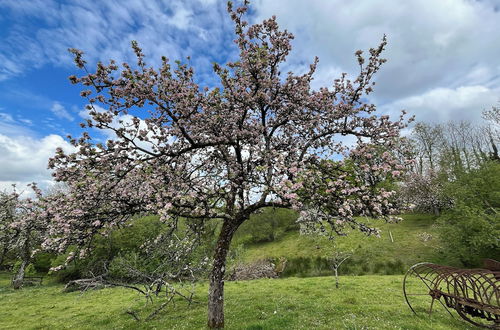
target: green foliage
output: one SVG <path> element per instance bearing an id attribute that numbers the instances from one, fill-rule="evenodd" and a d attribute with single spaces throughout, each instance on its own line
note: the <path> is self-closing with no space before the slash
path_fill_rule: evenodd
<path id="1" fill-rule="evenodd" d="M 181 235 L 184 232 L 175 232 L 177 233 L 159 236 L 152 241 L 144 243 L 140 251 L 136 251 L 125 254 L 120 254 L 114 258 L 109 267 L 109 275 L 119 280 L 153 285 L 154 282 L 160 280 L 170 282 L 176 282 L 180 281 L 193 282 L 199 279 L 200 277 L 205 278 L 208 265 L 208 258 L 202 253 L 195 253 L 200 247 L 197 237 L 189 234 Z"/>
<path id="2" fill-rule="evenodd" d="M 266 242 L 271 242 L 283 236 L 287 232 L 291 230 L 298 229 L 298 225 L 296 223 L 298 216 L 294 211 L 286 209 L 282 209 L 264 208 L 262 212 L 251 216 L 250 220 L 243 223 L 236 233 L 233 243 L 235 245 L 242 244 Z"/>
<path id="3" fill-rule="evenodd" d="M 240 254 L 241 262 L 252 262 L 259 259 L 267 258 L 276 259 L 283 256 L 288 260 L 283 276 L 320 276 L 331 275 L 332 271 L 327 266 L 327 258 L 335 248 L 345 251 L 353 251 L 353 256 L 342 264 L 341 274 L 357 275 L 374 274 L 402 274 L 413 264 L 424 261 L 447 264 L 441 249 L 442 244 L 438 234 L 438 229 L 435 225 L 435 216 L 420 214 L 409 214 L 402 216 L 404 220 L 397 224 L 371 219 L 361 219 L 369 225 L 381 229 L 381 237 L 367 236 L 355 230 L 350 231 L 347 236 L 336 237 L 333 241 L 321 236 L 311 235 L 301 235 L 297 231 L 289 231 L 274 241 L 250 244 L 246 245 L 244 250 Z M 421 237 L 422 233 L 428 234 L 429 239 L 424 241 Z"/>
<path id="4" fill-rule="evenodd" d="M 29 264 L 28 267 L 27 265 L 24 272 L 25 276 L 35 275 L 37 272 L 33 264 Z M 18 272 L 18 271 L 21 266 L 22 262 L 23 261 L 19 260 L 14 263 L 12 271 L 14 274 Z"/>
<path id="5" fill-rule="evenodd" d="M 40 252 L 38 253 L 37 253 L 32 261 L 32 263 L 37 273 L 47 273 L 52 265 L 52 260 L 56 258 L 56 255 L 55 255 L 51 253 L 44 252 Z"/>
<path id="6" fill-rule="evenodd" d="M 145 216 L 131 221 L 122 228 L 114 231 L 108 236 L 95 236 L 90 255 L 83 259 L 75 259 L 66 268 L 54 274 L 59 282 L 65 282 L 76 279 L 95 276 L 105 273 L 123 281 L 137 281 L 139 276 L 132 276 L 131 272 L 137 271 L 144 274 L 162 269 L 165 265 L 161 266 L 165 261 L 161 251 L 166 252 L 160 248 L 158 253 L 145 253 L 145 243 L 153 241 L 170 228 L 160 220 L 158 216 Z M 194 251 L 190 251 L 190 259 L 195 265 L 200 260 L 204 260 L 206 256 L 211 256 L 215 243 L 216 233 L 218 224 L 214 222 L 205 226 L 202 234 L 201 243 Z M 181 239 L 188 223 L 181 219 L 178 224 L 176 234 Z M 52 260 L 52 266 L 62 265 L 69 254 L 63 254 Z M 68 253 L 72 252 L 71 248 Z M 130 269 L 123 268 L 130 267 Z"/>
<path id="7" fill-rule="evenodd" d="M 446 212 L 439 218 L 440 232 L 445 249 L 445 254 L 457 264 L 469 267 L 481 266 L 482 258 L 489 258 L 500 259 L 500 162 L 488 162 L 478 169 L 461 175 L 456 181 L 448 184 L 446 191 L 454 199 L 454 207 Z"/>
<path id="8" fill-rule="evenodd" d="M 472 329 L 458 317 L 452 318 L 440 305 L 436 305 L 431 316 L 424 312 L 428 310 L 430 301 L 429 297 L 419 297 L 419 316 L 415 316 L 404 303 L 401 286 L 402 276 L 397 276 L 343 276 L 341 289 L 336 290 L 334 281 L 331 277 L 309 278 L 266 279 L 252 281 L 226 282 L 225 287 L 227 296 L 226 313 L 226 329 L 413 329 L 434 329 L 438 330 L 453 329 Z M 203 283 L 198 286 L 196 292 L 196 302 L 189 307 L 181 300 L 151 321 L 138 323 L 124 312 L 128 309 L 136 309 L 144 307 L 144 300 L 133 291 L 121 288 L 111 288 L 87 292 L 83 296 L 80 292 L 61 293 L 62 285 L 46 284 L 35 287 L 28 287 L 20 291 L 15 291 L 9 287 L 9 276 L 0 274 L 0 329 L 61 329 L 65 328 L 88 329 L 206 329 L 207 284 Z"/>
<path id="9" fill-rule="evenodd" d="M 305 257 L 287 258 L 287 261 L 285 269 L 282 274 L 282 276 L 287 277 L 293 276 L 302 277 L 321 276 L 325 276 L 332 275 L 332 271 L 330 268 L 327 258 L 318 256 L 316 257 Z"/>
<path id="10" fill-rule="evenodd" d="M 57 272 L 55 277 L 61 282 L 65 282 L 76 279 L 100 274 L 104 272 L 116 257 L 137 254 L 140 250 L 142 244 L 147 240 L 155 239 L 162 231 L 166 229 L 166 225 L 161 222 L 157 216 L 146 216 L 134 220 L 127 224 L 122 228 L 112 232 L 109 236 L 96 236 L 92 244 L 91 254 L 84 259 L 72 261 L 67 268 Z M 67 254 L 59 256 L 52 261 L 52 266 L 62 265 L 66 259 Z"/>
<path id="11" fill-rule="evenodd" d="M 484 164 L 481 168 L 462 174 L 454 181 L 450 183 L 446 189 L 448 195 L 452 196 L 454 198 L 457 205 L 461 204 L 479 208 L 491 212 L 500 209 L 500 163 L 492 161 Z"/>
<path id="12" fill-rule="evenodd" d="M 357 256 L 353 256 L 343 263 L 339 271 L 341 275 L 362 275 L 373 274 L 388 275 L 403 274 L 409 268 L 401 259 L 388 259 L 375 262 L 371 262 L 364 257 Z M 303 277 L 330 276 L 334 273 L 333 272 L 327 257 L 318 257 L 299 257 L 287 259 L 286 267 L 282 275 L 284 277 L 292 277 L 290 276 Z"/>
<path id="13" fill-rule="evenodd" d="M 135 277 L 131 277 L 130 271 L 125 267 L 122 266 L 125 264 L 129 265 L 132 267 L 146 271 L 151 271 L 151 267 L 146 267 L 150 265 L 144 265 L 143 261 L 139 253 L 135 252 L 130 252 L 125 254 L 121 254 L 116 257 L 110 262 L 109 269 L 109 275 L 113 278 L 118 279 L 122 281 L 129 281 L 131 282 L 137 279 Z"/>
<path id="14" fill-rule="evenodd" d="M 48 273 L 52 275 L 56 281 L 61 283 L 65 283 L 69 281 L 81 278 L 85 272 L 88 260 L 81 262 L 77 260 L 71 262 L 67 267 L 55 273 Z M 67 258 L 68 254 L 62 254 L 64 255 L 59 255 L 55 258 L 51 260 L 52 264 L 52 267 L 56 267 L 63 264 Z"/>
<path id="15" fill-rule="evenodd" d="M 26 268 L 25 271 L 25 275 L 34 275 L 36 274 L 36 270 L 33 264 L 29 264 Z"/>
<path id="16" fill-rule="evenodd" d="M 445 247 L 445 252 L 456 265 L 462 265 L 468 267 L 480 267 L 484 258 L 500 259 L 500 245 L 499 241 L 500 233 L 500 218 L 498 214 L 489 214 L 482 210 L 464 205 L 457 205 L 454 209 L 448 212 L 439 219 L 441 225 L 441 232 Z"/>
<path id="17" fill-rule="evenodd" d="M 158 216 L 146 216 L 141 218 L 133 220 L 125 227 L 113 232 L 108 239 L 101 237 L 100 245 L 102 250 L 109 249 L 111 256 L 114 256 L 118 253 L 126 253 L 140 250 L 141 246 L 145 240 L 154 239 L 163 231 L 168 227 L 160 221 Z"/>

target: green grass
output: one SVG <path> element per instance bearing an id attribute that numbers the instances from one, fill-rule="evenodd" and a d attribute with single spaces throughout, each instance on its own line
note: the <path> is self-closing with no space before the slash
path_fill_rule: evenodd
<path id="1" fill-rule="evenodd" d="M 340 289 L 335 289 L 333 277 L 321 277 L 270 279 L 226 283 L 226 329 L 471 329 L 465 322 L 450 317 L 439 304 L 431 317 L 423 312 L 429 308 L 430 298 L 426 296 L 415 297 L 419 315 L 413 315 L 404 301 L 402 293 L 402 275 L 368 275 L 364 276 L 341 276 Z M 0 329 L 204 329 L 206 322 L 207 284 L 202 283 L 197 286 L 197 303 L 189 307 L 184 301 L 177 301 L 175 308 L 170 307 L 152 321 L 137 323 L 125 310 L 151 310 L 151 306 L 145 306 L 144 299 L 131 290 L 120 288 L 112 288 L 84 293 L 61 293 L 62 286 L 44 279 L 44 285 L 15 291 L 9 287 L 9 276 L 0 273 Z M 333 242 L 322 237 L 301 236 L 295 231 L 281 233 L 274 242 L 249 244 L 240 250 L 236 261 L 248 262 L 264 258 L 275 258 L 283 256 L 290 260 L 290 269 L 300 276 L 329 274 L 330 270 L 300 270 L 296 267 L 315 267 L 314 261 L 308 266 L 308 262 L 327 257 L 334 243 L 339 250 L 354 250 L 354 257 L 341 267 L 341 273 L 360 274 L 383 273 L 392 267 L 401 272 L 410 265 L 420 261 L 429 261 L 443 263 L 433 217 L 421 215 L 406 215 L 404 221 L 398 224 L 387 224 L 369 219 L 370 224 L 383 230 L 380 238 L 366 236 L 354 230 L 345 237 L 339 237 Z M 418 236 L 424 232 L 431 234 L 433 239 L 424 243 Z M 390 241 L 389 230 L 395 241 Z"/>
<path id="2" fill-rule="evenodd" d="M 434 222 L 434 217 L 428 215 L 412 214 L 403 216 L 404 220 L 399 223 L 387 223 L 377 220 L 365 220 L 369 225 L 381 229 L 380 237 L 368 236 L 356 230 L 351 230 L 348 235 L 330 240 L 324 237 L 299 235 L 298 231 L 289 231 L 283 236 L 272 242 L 247 245 L 241 252 L 240 261 L 249 262 L 259 259 L 285 257 L 289 259 L 298 258 L 310 258 L 327 257 L 333 250 L 334 243 L 337 249 L 345 251 L 354 251 L 353 258 L 345 263 L 346 269 L 348 274 L 370 274 L 379 273 L 384 274 L 388 271 L 387 267 L 393 267 L 397 263 L 397 269 L 392 273 L 401 273 L 410 266 L 418 262 L 425 261 L 440 263 L 446 263 L 440 252 L 440 244 Z M 432 235 L 432 239 L 426 242 L 422 241 L 418 235 L 425 232 Z M 391 243 L 390 232 L 394 241 Z"/>
<path id="3" fill-rule="evenodd" d="M 231 282 L 226 283 L 226 329 L 470 329 L 464 322 L 450 317 L 444 310 L 439 308 L 430 316 L 423 314 L 414 316 L 404 302 L 401 287 L 402 276 L 341 276 L 340 289 L 335 289 L 333 277 L 269 279 L 251 281 Z M 62 285 L 46 284 L 39 287 L 30 287 L 17 291 L 7 287 L 8 279 L 4 276 L 0 281 L 0 329 L 205 329 L 207 289 L 206 284 L 200 284 L 197 289 L 198 303 L 189 307 L 180 300 L 174 308 L 169 308 L 153 321 L 138 323 L 125 313 L 127 308 L 137 309 L 145 304 L 135 293 L 127 289 L 113 288 L 88 292 L 83 295 L 77 292 L 69 293 L 61 293 Z M 428 308 L 428 301 L 423 301 L 424 297 L 417 297 L 421 300 L 421 309 Z"/>

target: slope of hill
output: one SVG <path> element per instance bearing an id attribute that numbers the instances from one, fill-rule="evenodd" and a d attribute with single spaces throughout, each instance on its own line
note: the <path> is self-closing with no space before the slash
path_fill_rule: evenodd
<path id="1" fill-rule="evenodd" d="M 425 261 L 447 263 L 443 259 L 433 215 L 411 214 L 402 216 L 404 220 L 399 223 L 386 223 L 376 220 L 366 220 L 370 225 L 381 229 L 381 237 L 367 236 L 355 230 L 351 230 L 347 236 L 337 237 L 332 241 L 325 237 L 306 235 L 300 235 L 297 229 L 293 230 L 288 230 L 272 241 L 247 244 L 239 244 L 237 238 L 233 247 L 235 262 L 248 263 L 261 259 L 277 259 L 284 256 L 287 260 L 287 265 L 283 276 L 318 276 L 331 274 L 327 259 L 335 250 L 351 252 L 352 256 L 341 268 L 341 273 L 354 275 L 375 274 L 401 274 L 410 266 L 418 262 Z"/>

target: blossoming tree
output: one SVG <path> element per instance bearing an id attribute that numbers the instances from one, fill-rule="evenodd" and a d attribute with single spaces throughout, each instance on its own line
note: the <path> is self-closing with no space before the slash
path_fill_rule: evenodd
<path id="1" fill-rule="evenodd" d="M 280 68 L 291 51 L 292 33 L 280 31 L 274 17 L 251 26 L 243 19 L 248 6 L 245 1 L 245 6 L 235 9 L 228 3 L 228 11 L 235 25 L 236 43 L 240 51 L 238 60 L 223 66 L 214 63 L 213 68 L 221 83 L 213 88 L 201 88 L 194 80 L 194 69 L 179 62 L 173 69 L 165 57 L 158 71 L 147 66 L 141 49 L 133 42 L 138 65 L 123 64 L 122 69 L 112 61 L 107 65 L 99 63 L 95 72 L 80 77 L 72 76 L 69 80 L 89 87 L 81 93 L 88 101 L 89 118 L 82 127 L 112 131 L 116 137 L 103 144 L 94 143 L 88 132 L 71 141 L 78 151 L 69 155 L 59 149 L 50 163 L 56 180 L 66 182 L 70 193 L 54 197 L 46 211 L 54 218 L 50 231 L 52 237 L 43 244 L 63 251 L 70 245 L 86 246 L 94 234 L 118 226 L 135 214 L 143 212 L 158 213 L 165 222 L 175 225 L 182 217 L 197 230 L 204 222 L 217 219 L 221 224 L 209 280 L 208 327 L 224 327 L 224 280 L 226 258 L 232 238 L 238 227 L 254 213 L 265 207 L 313 209 L 323 215 L 310 221 L 321 221 L 338 233 L 348 224 L 370 232 L 368 227 L 355 221 L 354 215 L 361 214 L 384 217 L 394 211 L 390 203 L 392 192 L 378 189 L 376 184 L 388 176 L 398 176 L 405 165 L 390 152 L 378 153 L 374 149 L 390 150 L 395 147 L 399 132 L 405 125 L 402 117 L 392 122 L 388 116 L 375 116 L 375 105 L 364 102 L 372 89 L 372 78 L 384 61 L 380 56 L 386 44 L 385 37 L 379 47 L 370 50 L 366 60 L 360 50 L 356 54 L 360 69 L 359 75 L 352 81 L 344 74 L 328 88 L 313 90 L 310 85 L 318 62 L 316 58 L 305 74 L 282 73 Z M 87 70 L 82 51 L 72 49 L 77 66 Z M 356 142 L 352 144 L 343 143 L 345 136 L 352 136 Z M 343 157 L 358 160 L 345 165 Z"/>
<path id="2" fill-rule="evenodd" d="M 20 263 L 12 282 L 14 288 L 19 289 L 23 284 L 26 268 L 33 259 L 33 256 L 38 252 L 40 244 L 44 240 L 47 224 L 47 219 L 44 211 L 41 203 L 43 200 L 41 190 L 34 184 L 30 184 L 33 190 L 36 198 L 22 198 L 16 190 L 9 194 L 3 192 L 0 196 L 0 229 L 2 229 L 0 237 L 3 241 L 4 252 L 10 250 L 19 259 Z"/>
<path id="3" fill-rule="evenodd" d="M 16 231 L 11 227 L 15 220 L 15 205 L 16 199 L 10 194 L 6 192 L 0 192 L 0 267 L 2 267 L 5 260 L 7 256 L 13 247 L 13 242 L 16 236 Z"/>

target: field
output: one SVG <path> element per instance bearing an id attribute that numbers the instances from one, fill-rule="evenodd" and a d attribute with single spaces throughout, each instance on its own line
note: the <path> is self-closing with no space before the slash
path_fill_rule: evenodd
<path id="1" fill-rule="evenodd" d="M 265 258 L 276 258 L 285 257 L 288 261 L 284 276 L 296 276 L 300 277 L 315 276 L 323 276 L 332 274 L 326 259 L 335 250 L 351 252 L 353 257 L 345 262 L 340 270 L 342 274 L 356 275 L 379 274 L 402 274 L 413 264 L 424 261 L 454 265 L 452 260 L 444 260 L 434 217 L 429 215 L 415 214 L 402 215 L 404 220 L 398 223 L 386 223 L 380 220 L 362 219 L 366 223 L 381 230 L 380 237 L 367 236 L 356 230 L 351 230 L 347 236 L 337 237 L 333 240 L 323 237 L 307 235 L 299 235 L 298 230 L 291 230 L 284 232 L 272 241 L 244 245 L 238 255 L 237 261 L 246 263 Z M 429 235 L 427 240 L 422 239 L 422 235 Z M 237 239 L 233 247 L 238 245 Z"/>
<path id="2" fill-rule="evenodd" d="M 437 308 L 431 317 L 425 314 L 414 316 L 405 303 L 402 294 L 402 275 L 368 276 L 341 276 L 341 288 L 335 289 L 333 277 L 269 279 L 251 281 L 231 282 L 226 283 L 226 329 L 470 329 L 466 323 L 451 317 L 441 308 Z M 8 286 L 8 277 L 4 274 L 0 282 L 0 329 L 205 329 L 207 285 L 203 283 L 197 287 L 197 302 L 190 307 L 183 301 L 178 301 L 175 307 L 170 307 L 152 321 L 138 323 L 129 315 L 125 313 L 127 309 L 137 309 L 144 306 L 144 302 L 131 290 L 119 288 L 110 288 L 84 293 L 61 293 L 62 286 L 58 284 L 46 284 L 39 287 L 29 287 L 16 292 Z M 426 297 L 420 297 L 422 301 L 421 308 L 428 308 L 428 301 L 423 301 Z"/>
<path id="3" fill-rule="evenodd" d="M 423 312 L 429 308 L 430 298 L 426 296 L 419 296 L 420 316 L 413 315 L 404 300 L 402 292 L 403 272 L 411 265 L 420 261 L 441 262 L 440 244 L 432 215 L 405 215 L 403 223 L 387 224 L 370 220 L 370 224 L 382 230 L 380 238 L 366 236 L 356 231 L 332 241 L 321 237 L 301 236 L 297 230 L 284 230 L 269 242 L 248 243 L 242 244 L 241 236 L 236 238 L 232 251 L 233 257 L 232 262 L 251 262 L 259 259 L 284 257 L 288 259 L 287 270 L 282 279 L 266 279 L 226 283 L 226 329 L 471 329 L 457 317 L 453 319 L 439 304 L 431 316 Z M 29 287 L 16 291 L 10 288 L 8 274 L 0 274 L 0 329 L 205 329 L 206 319 L 207 285 L 204 281 L 196 286 L 196 303 L 190 306 L 180 300 L 168 308 L 156 318 L 147 322 L 137 322 L 125 311 L 129 310 L 140 311 L 145 315 L 154 307 L 145 304 L 145 300 L 130 289 L 110 288 L 83 293 L 62 293 L 62 286 L 50 278 L 40 287 Z M 352 274 L 340 277 L 340 288 L 336 289 L 330 268 L 324 262 L 335 246 L 338 250 L 353 251 L 353 256 L 340 270 L 340 274 Z M 421 233 L 430 234 L 431 240 L 421 240 Z"/>

